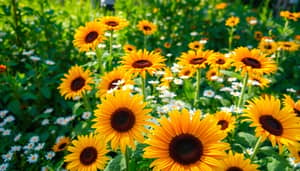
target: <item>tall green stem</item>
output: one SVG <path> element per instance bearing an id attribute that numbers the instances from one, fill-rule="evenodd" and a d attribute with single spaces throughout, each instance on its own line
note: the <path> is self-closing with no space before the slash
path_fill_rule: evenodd
<path id="1" fill-rule="evenodd" d="M 129 151 L 128 147 L 126 147 L 125 154 L 124 153 L 125 159 L 125 163 L 126 169 L 124 170 L 129 171 L 129 163 L 130 157 L 129 159 L 130 155 L 129 157 Z"/>
<path id="2" fill-rule="evenodd" d="M 96 56 L 98 60 L 99 73 L 101 76 L 102 72 L 102 67 L 103 69 L 102 60 L 102 55 L 99 48 L 97 48 L 96 51 Z"/>
<path id="3" fill-rule="evenodd" d="M 144 35 L 144 49 L 147 49 L 147 35 Z"/>
<path id="4" fill-rule="evenodd" d="M 87 111 L 92 112 L 92 109 L 88 100 L 88 96 L 86 94 L 84 95 L 83 96 L 83 102 L 85 107 Z"/>
<path id="5" fill-rule="evenodd" d="M 109 62 L 109 66 L 108 64 L 109 69 L 112 69 L 112 59 L 113 61 L 112 49 L 113 35 L 113 30 L 111 30 L 110 35 L 109 44 L 110 42 L 109 47 L 110 45 L 109 50 L 109 55 L 110 53 Z"/>
<path id="6" fill-rule="evenodd" d="M 254 149 L 253 153 L 250 159 L 251 160 L 253 160 L 258 151 L 259 147 L 260 146 L 262 137 L 259 137 L 259 138 L 256 143 Z"/>
<path id="7" fill-rule="evenodd" d="M 194 99 L 194 107 L 195 107 L 198 101 L 200 92 L 200 85 L 201 77 L 201 73 L 200 69 L 197 69 L 197 74 L 196 78 L 197 76 L 196 81 L 197 79 L 196 85 L 196 89 Z"/>
<path id="8" fill-rule="evenodd" d="M 232 42 L 234 30 L 234 27 L 231 27 L 230 31 L 229 29 L 229 37 L 228 42 L 229 46 L 229 50 L 232 50 Z"/>
<path id="9" fill-rule="evenodd" d="M 247 85 L 248 79 L 248 74 L 247 72 L 244 78 L 243 83 L 243 84 L 240 97 L 238 103 L 237 107 L 240 108 L 241 106 L 242 104 L 243 106 L 244 100 L 245 90 Z"/>
<path id="10" fill-rule="evenodd" d="M 146 94 L 145 90 L 146 82 L 146 73 L 144 77 L 142 76 L 141 76 L 142 90 L 144 101 L 146 98 Z"/>

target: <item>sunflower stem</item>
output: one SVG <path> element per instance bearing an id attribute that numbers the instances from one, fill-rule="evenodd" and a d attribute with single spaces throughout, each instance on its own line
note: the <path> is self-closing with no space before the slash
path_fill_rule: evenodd
<path id="1" fill-rule="evenodd" d="M 112 48 L 113 34 L 113 30 L 111 30 L 110 35 L 109 44 L 110 42 L 109 47 L 110 45 L 109 50 L 109 55 L 110 53 L 108 68 L 111 69 L 112 69 L 112 62 L 113 58 L 112 53 Z"/>
<path id="2" fill-rule="evenodd" d="M 229 51 L 232 50 L 232 42 L 234 30 L 234 27 L 231 27 L 230 31 L 229 29 L 229 37 L 228 41 L 229 47 Z"/>
<path id="3" fill-rule="evenodd" d="M 102 55 L 99 48 L 97 48 L 96 51 L 96 56 L 98 59 L 99 75 L 100 74 L 101 76 L 102 72 L 102 67 L 103 69 L 102 62 Z"/>
<path id="4" fill-rule="evenodd" d="M 125 163 L 126 169 L 124 170 L 129 171 L 129 159 L 130 161 L 129 156 L 129 150 L 127 146 L 126 145 L 125 155 L 124 153 L 125 159 Z"/>
<path id="5" fill-rule="evenodd" d="M 253 160 L 255 156 L 258 151 L 259 147 L 260 146 L 262 137 L 260 136 L 256 143 L 254 147 L 254 150 L 252 156 L 250 158 L 251 162 Z"/>
<path id="6" fill-rule="evenodd" d="M 146 98 L 145 85 L 146 87 L 146 73 L 144 77 L 142 75 L 141 77 L 142 89 L 143 97 L 144 101 Z"/>
<path id="7" fill-rule="evenodd" d="M 248 79 L 248 74 L 247 72 L 244 78 L 243 83 L 243 84 L 240 97 L 239 98 L 238 105 L 237 103 L 237 108 L 238 110 L 241 106 L 242 104 L 243 106 L 244 100 L 245 90 L 247 85 Z"/>
<path id="8" fill-rule="evenodd" d="M 85 95 L 83 97 L 83 102 L 85 107 L 87 111 L 92 112 L 92 109 L 89 102 L 88 101 L 88 97 L 89 96 Z"/>
<path id="9" fill-rule="evenodd" d="M 147 49 L 147 37 L 148 36 L 144 35 L 144 49 Z"/>
<path id="10" fill-rule="evenodd" d="M 196 89 L 194 99 L 194 107 L 195 107 L 198 101 L 199 96 L 200 92 L 200 85 L 201 77 L 201 73 L 200 69 L 197 69 L 197 74 L 196 78 L 197 76 L 196 81 L 197 79 L 196 85 Z"/>

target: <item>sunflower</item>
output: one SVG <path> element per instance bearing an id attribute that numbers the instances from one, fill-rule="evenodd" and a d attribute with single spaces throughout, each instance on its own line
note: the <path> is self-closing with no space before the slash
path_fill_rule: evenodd
<path id="1" fill-rule="evenodd" d="M 260 166 L 256 164 L 251 164 L 251 160 L 249 159 L 244 159 L 244 155 L 242 154 L 236 153 L 234 154 L 230 151 L 226 158 L 221 161 L 221 163 L 216 171 L 257 171 L 257 168 Z"/>
<path id="2" fill-rule="evenodd" d="M 300 130 L 300 126 L 299 124 L 300 118 L 297 118 L 295 113 L 289 108 L 284 108 L 280 109 L 280 100 L 272 96 L 264 96 L 266 97 L 255 98 L 251 101 L 247 101 L 250 103 L 246 106 L 247 108 L 243 111 L 245 112 L 244 116 L 249 118 L 244 121 L 252 121 L 251 127 L 256 127 L 255 132 L 257 137 L 262 137 L 263 142 L 267 137 L 271 142 L 273 147 L 278 143 L 280 153 L 282 150 L 282 145 L 289 145 L 296 141 L 300 140 L 299 132 Z"/>
<path id="3" fill-rule="evenodd" d="M 133 51 L 136 51 L 136 47 L 130 44 L 127 44 L 123 46 L 123 50 L 127 53 L 129 53 Z"/>
<path id="4" fill-rule="evenodd" d="M 246 21 L 249 22 L 247 23 L 254 26 L 255 25 L 259 22 L 258 21 L 256 17 L 250 16 L 251 17 L 246 17 Z"/>
<path id="5" fill-rule="evenodd" d="M 292 109 L 297 116 L 300 117 L 300 100 L 299 100 L 296 102 L 289 96 L 288 95 L 284 95 L 284 101 L 283 99 L 284 106 L 289 108 Z"/>
<path id="6" fill-rule="evenodd" d="M 262 54 L 260 50 L 256 49 L 250 50 L 245 47 L 241 47 L 234 50 L 235 54 L 232 56 L 233 60 L 233 64 L 236 68 L 236 71 L 241 70 L 242 70 L 242 74 L 248 73 L 249 75 L 254 74 L 262 75 L 263 74 L 269 74 L 274 72 L 277 70 L 277 66 L 275 62 L 270 58 L 266 57 L 266 54 Z"/>
<path id="7" fill-rule="evenodd" d="M 262 39 L 259 44 L 258 47 L 261 51 L 267 54 L 271 54 L 275 52 L 276 52 L 277 48 L 277 44 L 273 39 L 267 38 L 262 38 Z"/>
<path id="8" fill-rule="evenodd" d="M 214 68 L 210 68 L 206 73 L 206 77 L 209 81 L 213 81 L 217 79 L 214 79 L 220 77 L 218 76 L 222 76 L 222 75 L 219 71 L 218 69 Z"/>
<path id="9" fill-rule="evenodd" d="M 145 20 L 141 20 L 143 21 L 139 21 L 138 26 L 137 24 L 138 29 L 144 33 L 146 35 L 150 35 L 154 33 L 157 29 L 157 26 L 153 23 L 149 21 Z"/>
<path id="10" fill-rule="evenodd" d="M 272 81 L 268 79 L 263 76 L 256 75 L 252 75 L 249 77 L 248 84 L 249 82 L 249 86 L 259 86 L 260 88 L 264 88 L 268 87 L 271 82 Z"/>
<path id="11" fill-rule="evenodd" d="M 122 57 L 122 59 L 121 63 L 123 64 L 123 68 L 127 70 L 129 74 L 134 74 L 132 75 L 136 76 L 139 74 L 143 75 L 141 76 L 144 77 L 145 77 L 147 71 L 151 76 L 153 73 L 153 72 L 163 68 L 166 65 L 163 63 L 165 60 L 159 53 L 149 52 L 146 50 L 139 50 L 131 53 L 126 54 L 126 56 Z"/>
<path id="12" fill-rule="evenodd" d="M 160 86 L 164 86 L 169 88 L 171 83 L 173 79 L 173 74 L 170 69 L 171 68 L 167 67 L 164 69 L 164 73 L 161 79 L 160 80 L 161 83 Z"/>
<path id="13" fill-rule="evenodd" d="M 150 124 L 147 120 L 151 118 L 147 114 L 152 110 L 143 108 L 147 105 L 143 101 L 143 96 L 137 95 L 131 96 L 128 91 L 115 91 L 115 92 L 106 96 L 102 99 L 102 103 L 99 105 L 97 105 L 97 108 L 94 112 L 96 117 L 93 121 L 95 122 L 92 127 L 96 129 L 99 134 L 104 136 L 106 142 L 110 141 L 112 149 L 116 150 L 120 146 L 121 151 L 125 153 L 126 146 L 130 147 L 135 148 L 135 144 L 134 139 L 140 142 L 144 142 L 144 137 L 143 133 L 148 132 L 144 126 Z"/>
<path id="14" fill-rule="evenodd" d="M 279 49 L 287 51 L 297 51 L 299 47 L 299 45 L 297 43 L 288 41 L 280 41 L 282 42 L 278 42 L 279 48 Z"/>
<path id="15" fill-rule="evenodd" d="M 191 77 L 195 74 L 196 70 L 194 68 L 184 67 L 183 67 L 178 74 L 180 78 L 181 77 L 190 78 Z"/>
<path id="16" fill-rule="evenodd" d="M 237 25 L 240 21 L 239 17 L 231 16 L 231 17 L 227 19 L 225 25 L 231 27 L 233 27 Z"/>
<path id="17" fill-rule="evenodd" d="M 254 38 L 259 41 L 262 39 L 263 35 L 263 33 L 259 31 L 255 31 L 254 34 Z"/>
<path id="18" fill-rule="evenodd" d="M 203 44 L 200 43 L 200 41 L 194 41 L 188 44 L 188 46 L 189 48 L 195 50 L 199 50 L 203 48 Z"/>
<path id="19" fill-rule="evenodd" d="M 160 48 L 155 48 L 154 51 L 156 53 L 162 53 L 164 51 Z"/>
<path id="20" fill-rule="evenodd" d="M 226 3 L 219 3 L 215 5 L 215 8 L 218 10 L 224 9 L 229 5 Z"/>
<path id="21" fill-rule="evenodd" d="M 230 67 L 231 67 L 231 59 L 227 57 L 225 57 L 225 55 L 221 53 L 217 52 L 210 55 L 210 57 L 208 59 L 208 65 L 209 63 L 212 68 L 222 69 L 226 69 Z"/>
<path id="22" fill-rule="evenodd" d="M 100 97 L 101 97 L 110 91 L 118 89 L 121 89 L 123 86 L 128 85 L 134 85 L 134 83 L 132 79 L 131 80 L 131 75 L 125 72 L 120 68 L 117 68 L 112 71 L 107 73 L 102 76 L 101 81 L 97 87 L 98 89 L 97 96 Z"/>
<path id="23" fill-rule="evenodd" d="M 103 17 L 98 19 L 100 22 L 101 23 L 106 26 L 106 29 L 109 30 L 113 31 L 113 30 L 115 31 L 120 30 L 127 26 L 128 26 L 128 21 L 122 18 L 115 16 L 105 16 Z"/>
<path id="24" fill-rule="evenodd" d="M 109 151 L 106 149 L 106 145 L 105 143 L 99 135 L 95 135 L 89 134 L 91 135 L 86 135 L 78 136 L 78 140 L 73 140 L 72 142 L 73 146 L 68 146 L 68 152 L 72 152 L 66 156 L 65 157 L 64 162 L 68 162 L 67 167 L 68 170 L 73 170 L 84 171 L 88 170 L 95 171 L 99 169 L 103 170 L 106 163 L 109 158 L 104 155 Z"/>
<path id="25" fill-rule="evenodd" d="M 59 152 L 65 150 L 68 146 L 70 142 L 70 138 L 68 137 L 61 137 L 61 139 L 60 137 L 56 143 L 52 148 L 54 152 Z"/>
<path id="26" fill-rule="evenodd" d="M 296 21 L 298 20 L 298 16 L 297 13 L 295 13 L 287 11 L 282 11 L 280 12 L 280 16 L 282 16 L 284 18 Z"/>
<path id="27" fill-rule="evenodd" d="M 235 128 L 235 117 L 233 117 L 231 113 L 226 112 L 222 111 L 218 112 L 212 115 L 210 115 L 206 116 L 216 121 L 216 125 L 219 125 L 221 130 L 222 131 L 226 133 L 227 133 L 231 131 Z"/>
<path id="28" fill-rule="evenodd" d="M 171 43 L 167 42 L 165 44 L 164 42 L 164 47 L 167 48 L 171 48 Z"/>
<path id="29" fill-rule="evenodd" d="M 168 120 L 164 115 L 159 121 L 160 125 L 155 125 L 153 130 L 144 144 L 150 145 L 144 149 L 144 158 L 156 158 L 149 167 L 154 167 L 154 170 L 179 170 L 177 171 L 186 170 L 199 170 L 212 171 L 220 164 L 220 160 L 226 155 L 225 151 L 229 148 L 228 144 L 220 141 L 226 137 L 226 134 L 220 130 L 218 126 L 214 124 L 214 121 L 206 118 L 200 121 L 200 112 L 197 112 L 191 117 L 188 110 L 184 109 L 180 112 L 175 110 L 169 113 L 170 118 Z"/>
<path id="30" fill-rule="evenodd" d="M 100 43 L 104 41 L 105 37 L 104 38 L 105 26 L 100 23 L 101 22 L 94 21 L 92 22 L 87 22 L 84 27 L 82 26 L 79 27 L 76 31 L 74 38 L 73 43 L 75 47 L 79 48 L 79 51 L 89 51 L 90 49 L 95 50 L 96 46 Z"/>
<path id="31" fill-rule="evenodd" d="M 84 71 L 82 67 L 75 65 L 69 69 L 68 74 L 64 74 L 65 78 L 61 78 L 62 82 L 58 88 L 60 90 L 60 94 L 63 96 L 65 96 L 65 99 L 74 99 L 78 97 L 82 97 L 82 96 L 85 92 L 90 90 L 92 89 L 90 85 L 88 84 L 93 83 L 93 82 L 90 71 L 88 70 Z"/>
<path id="32" fill-rule="evenodd" d="M 213 52 L 212 50 L 205 50 L 207 51 L 200 50 L 194 51 L 190 50 L 190 51 L 182 53 L 182 54 L 179 58 L 179 65 L 181 65 L 185 67 L 190 67 L 196 69 L 201 68 L 205 68 L 207 65 L 208 61 L 207 61 L 211 54 L 212 56 Z"/>
<path id="33" fill-rule="evenodd" d="M 299 163 L 300 161 L 300 143 L 295 143 L 295 144 L 288 147 L 289 150 L 291 154 L 291 157 L 295 158 L 295 163 Z"/>

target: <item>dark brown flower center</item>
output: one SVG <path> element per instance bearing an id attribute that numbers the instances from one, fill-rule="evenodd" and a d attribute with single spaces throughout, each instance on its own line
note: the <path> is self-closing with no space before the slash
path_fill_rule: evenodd
<path id="1" fill-rule="evenodd" d="M 259 119 L 259 121 L 263 128 L 269 132 L 270 133 L 274 135 L 278 136 L 282 135 L 283 131 L 283 129 L 282 124 L 276 119 L 272 117 L 274 116 L 268 115 L 262 115 Z"/>
<path id="2" fill-rule="evenodd" d="M 284 44 L 285 47 L 290 48 L 292 46 L 289 44 Z"/>
<path id="3" fill-rule="evenodd" d="M 229 168 L 225 171 L 242 171 L 244 170 L 238 167 L 237 167 L 234 166 Z"/>
<path id="4" fill-rule="evenodd" d="M 199 48 L 199 45 L 196 45 L 193 47 L 198 48 Z"/>
<path id="5" fill-rule="evenodd" d="M 189 70 L 185 71 L 183 75 L 188 76 L 191 72 L 192 71 Z"/>
<path id="6" fill-rule="evenodd" d="M 221 130 L 226 130 L 224 129 L 228 128 L 229 123 L 225 120 L 222 120 L 218 121 L 217 125 L 221 125 Z"/>
<path id="7" fill-rule="evenodd" d="M 91 31 L 93 32 L 90 32 L 86 35 L 85 40 L 86 43 L 91 43 L 95 40 L 97 39 L 98 35 L 99 34 L 95 31 Z"/>
<path id="8" fill-rule="evenodd" d="M 269 50 L 273 48 L 272 47 L 271 45 L 265 45 L 264 48 Z"/>
<path id="9" fill-rule="evenodd" d="M 105 23 L 106 25 L 114 27 L 119 25 L 118 22 L 114 21 L 109 21 Z"/>
<path id="10" fill-rule="evenodd" d="M 225 60 L 223 59 L 218 59 L 216 62 L 216 63 L 221 65 L 224 64 L 225 64 Z"/>
<path id="11" fill-rule="evenodd" d="M 136 61 L 131 65 L 135 68 L 143 68 L 152 66 L 152 63 L 150 61 L 146 60 L 139 60 L 137 61 Z"/>
<path id="12" fill-rule="evenodd" d="M 297 152 L 297 153 L 300 158 L 300 151 Z"/>
<path id="13" fill-rule="evenodd" d="M 116 83 L 122 79 L 116 79 L 112 81 L 109 85 L 108 90 L 113 89 L 118 85 Z"/>
<path id="14" fill-rule="evenodd" d="M 135 121 L 135 116 L 133 112 L 130 109 L 126 108 L 119 108 L 112 114 L 111 119 L 111 124 L 112 128 L 119 132 L 125 132 L 129 130 L 134 127 Z"/>
<path id="15" fill-rule="evenodd" d="M 193 58 L 190 62 L 190 64 L 195 64 L 193 65 L 200 64 L 201 64 L 206 61 L 206 58 L 198 57 L 200 58 Z"/>
<path id="16" fill-rule="evenodd" d="M 82 78 L 82 77 L 78 77 L 72 81 L 71 86 L 71 90 L 73 91 L 77 91 L 81 89 L 85 84 L 85 79 Z"/>
<path id="17" fill-rule="evenodd" d="M 261 68 L 261 63 L 257 60 L 250 57 L 246 57 L 242 59 L 242 61 L 245 65 L 250 66 L 253 68 Z"/>
<path id="18" fill-rule="evenodd" d="M 80 160 L 81 164 L 85 165 L 87 166 L 92 164 L 96 161 L 98 153 L 96 149 L 93 147 L 88 147 L 84 148 L 80 154 Z"/>
<path id="19" fill-rule="evenodd" d="M 65 148 L 67 145 L 67 143 L 63 143 L 59 145 L 58 149 L 61 150 L 65 149 Z"/>
<path id="20" fill-rule="evenodd" d="M 143 26 L 143 29 L 146 31 L 150 31 L 151 29 L 151 27 L 149 26 Z"/>
<path id="21" fill-rule="evenodd" d="M 200 159 L 203 154 L 203 146 L 200 140 L 196 137 L 190 134 L 180 134 L 182 135 L 178 135 L 172 139 L 169 145 L 169 154 L 173 160 L 183 165 L 188 165 L 196 162 Z"/>
<path id="22" fill-rule="evenodd" d="M 300 111 L 295 108 L 294 107 L 294 111 L 297 115 L 297 117 L 300 117 Z"/>

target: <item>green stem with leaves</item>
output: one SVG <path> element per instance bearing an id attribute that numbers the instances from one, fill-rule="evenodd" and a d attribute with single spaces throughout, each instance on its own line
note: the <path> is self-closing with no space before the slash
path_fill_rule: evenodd
<path id="1" fill-rule="evenodd" d="M 196 85 L 196 89 L 194 99 L 194 107 L 195 107 L 198 101 L 200 92 L 200 88 L 201 76 L 201 70 L 199 69 L 197 69 L 197 74 L 196 78 L 197 76 L 196 81 L 197 79 Z"/>
<path id="2" fill-rule="evenodd" d="M 248 81 L 248 74 L 247 72 L 244 78 L 242 88 L 241 93 L 237 106 L 238 108 L 242 107 L 240 106 L 243 105 L 244 101 L 245 91 Z"/>
<path id="3" fill-rule="evenodd" d="M 261 143 L 262 137 L 259 137 L 259 138 L 256 143 L 254 148 L 252 156 L 251 155 L 250 160 L 253 160 L 258 151 L 259 147 Z"/>

